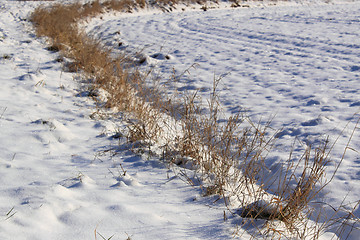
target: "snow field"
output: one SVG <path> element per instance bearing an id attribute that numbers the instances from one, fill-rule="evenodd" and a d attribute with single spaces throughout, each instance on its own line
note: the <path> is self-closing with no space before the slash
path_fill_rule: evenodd
<path id="1" fill-rule="evenodd" d="M 2 89 L 0 102 L 1 156 L 0 169 L 3 182 L 1 211 L 5 214 L 13 207 L 14 215 L 4 221 L 0 227 L 5 239 L 76 239 L 93 238 L 95 230 L 108 237 L 115 234 L 114 238 L 125 239 L 128 235 L 135 239 L 222 239 L 231 237 L 231 223 L 222 222 L 223 204 L 207 205 L 212 200 L 200 198 L 198 189 L 194 189 L 177 178 L 167 178 L 171 173 L 156 160 L 147 161 L 127 151 L 118 152 L 114 157 L 109 149 L 118 143 L 110 138 L 115 129 L 123 127 L 120 122 L 93 120 L 89 118 L 94 108 L 93 103 L 78 93 L 80 85 L 73 81 L 73 75 L 62 72 L 55 53 L 50 54 L 30 31 L 24 31 L 25 22 L 21 20 L 33 8 L 32 3 L 7 2 L 1 5 L 0 46 L 2 59 L 1 72 L 6 73 L 1 77 Z M 266 118 L 274 112 L 273 128 L 285 127 L 279 134 L 278 148 L 269 159 L 268 166 L 272 167 L 287 159 L 290 147 L 288 142 L 296 137 L 309 143 L 313 143 L 326 133 L 335 136 L 342 134 L 333 153 L 336 160 L 341 154 L 354 126 L 354 121 L 344 133 L 340 132 L 358 109 L 357 87 L 359 55 L 356 41 L 358 33 L 357 11 L 359 4 L 355 3 L 341 5 L 307 6 L 226 10 L 148 15 L 129 17 L 107 16 L 94 21 L 89 27 L 112 45 L 117 46 L 122 42 L 121 48 L 137 51 L 147 46 L 142 52 L 146 57 L 148 65 L 158 65 L 164 77 L 174 65 L 179 74 L 195 62 L 201 65 L 182 81 L 183 86 L 173 88 L 180 91 L 200 89 L 206 97 L 209 93 L 214 75 L 224 74 L 221 97 L 228 113 L 236 113 L 242 105 L 254 119 Z M 336 206 L 349 191 L 348 201 L 358 201 L 358 154 L 350 151 L 343 163 L 326 197 L 327 201 Z M 351 146 L 356 150 L 360 139 L 355 135 Z M 305 146 L 299 144 L 295 154 L 301 154 Z M 128 172 L 125 176 L 120 164 Z M 355 231 L 351 239 L 357 239 Z"/>
<path id="2" fill-rule="evenodd" d="M 57 62 L 58 54 L 47 51 L 44 39 L 36 39 L 30 24 L 24 20 L 39 2 L 16 2 L 8 1 L 0 3 L 0 30 L 2 38 L 0 42 L 0 56 L 12 56 L 0 59 L 0 73 L 1 89 L 0 100 L 0 178 L 2 183 L 0 189 L 0 212 L 1 216 L 0 231 L 2 239 L 95 239 L 96 232 L 107 238 L 114 235 L 113 239 L 184 239 L 224 239 L 231 237 L 230 224 L 223 222 L 223 205 L 201 198 L 199 189 L 193 188 L 177 177 L 156 159 L 145 159 L 127 150 L 126 144 L 120 142 L 123 150 L 112 156 L 118 148 L 119 142 L 111 137 L 116 130 L 124 128 L 118 119 L 108 120 L 94 120 L 90 118 L 96 108 L 93 102 L 86 97 L 82 97 L 83 83 L 78 81 L 75 75 L 61 71 L 61 63 Z M 97 234 L 96 239 L 102 238 Z M 126 172 L 125 176 L 122 167 Z"/>
<path id="3" fill-rule="evenodd" d="M 220 98 L 228 114 L 234 114 L 245 109 L 254 121 L 266 121 L 274 116 L 271 127 L 279 129 L 277 145 L 266 160 L 271 174 L 276 172 L 278 164 L 286 161 L 293 149 L 293 160 L 299 159 L 306 148 L 306 144 L 315 146 L 329 135 L 331 143 L 337 141 L 331 152 L 332 161 L 327 171 L 327 178 L 331 177 L 345 150 L 346 154 L 332 182 L 326 190 L 326 195 L 319 196 L 317 200 L 326 202 L 333 206 L 341 206 L 346 195 L 345 205 L 358 202 L 358 165 L 359 155 L 356 151 L 360 143 L 356 122 L 359 116 L 358 84 L 360 55 L 358 41 L 359 28 L 358 13 L 360 5 L 356 2 L 265 7 L 245 9 L 224 9 L 209 11 L 190 11 L 170 13 L 152 13 L 133 16 L 110 14 L 95 19 L 85 27 L 88 33 L 102 40 L 106 46 L 113 46 L 115 52 L 141 53 L 146 59 L 142 69 L 155 68 L 165 83 L 176 69 L 178 76 L 195 63 L 198 67 L 180 80 L 181 86 L 175 83 L 170 88 L 172 92 L 198 90 L 206 99 L 210 93 L 214 76 L 223 76 L 220 91 Z M 355 128 L 349 148 L 345 148 Z M 333 210 L 329 210 L 326 215 L 331 215 Z"/>

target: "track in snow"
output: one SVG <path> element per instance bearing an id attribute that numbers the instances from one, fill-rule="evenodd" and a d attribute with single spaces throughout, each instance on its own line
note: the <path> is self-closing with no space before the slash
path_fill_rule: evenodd
<path id="1" fill-rule="evenodd" d="M 340 132 L 359 110 L 360 104 L 360 38 L 359 1 L 354 3 L 301 6 L 286 6 L 244 9 L 223 9 L 204 12 L 199 11 L 153 14 L 134 16 L 105 16 L 101 19 L 95 19 L 86 27 L 89 33 L 99 38 L 109 46 L 132 52 L 140 51 L 149 58 L 144 68 L 155 65 L 165 81 L 172 73 L 173 66 L 180 73 L 195 63 L 200 64 L 197 69 L 180 81 L 183 85 L 176 90 L 182 91 L 196 89 L 200 89 L 205 98 L 209 93 L 215 76 L 225 75 L 221 82 L 220 91 L 221 98 L 227 113 L 236 113 L 243 108 L 248 109 L 251 117 L 256 121 L 262 118 L 266 120 L 275 115 L 272 125 L 275 129 L 283 129 L 279 135 L 277 156 L 273 156 L 274 161 L 287 159 L 292 143 L 296 138 L 311 144 L 328 135 L 334 138 L 341 135 L 333 154 L 336 163 L 342 153 L 355 123 L 350 123 L 348 128 L 344 133 Z M 336 196 L 344 196 L 351 190 L 350 200 L 360 199 L 360 190 L 354 179 L 358 179 L 360 164 L 360 158 L 358 154 L 351 153 L 345 160 L 334 182 L 334 201 L 340 203 Z M 355 135 L 351 146 L 357 150 L 360 146 L 360 137 Z M 158 59 L 150 57 L 158 53 L 171 57 Z"/>
<path id="2" fill-rule="evenodd" d="M 184 89 L 211 88 L 214 75 L 229 74 L 223 80 L 223 102 L 231 112 L 233 107 L 238 105 L 248 108 L 255 115 L 267 116 L 272 113 L 276 113 L 276 119 L 287 120 L 277 126 L 292 124 L 312 125 L 303 122 L 316 118 L 320 114 L 328 116 L 335 121 L 347 120 L 357 109 L 360 104 L 358 96 L 360 85 L 356 86 L 360 72 L 360 53 L 358 12 L 360 8 L 358 4 L 347 5 L 302 7 L 284 7 L 224 10 L 218 10 L 207 12 L 190 12 L 167 14 L 159 14 L 112 19 L 98 22 L 93 28 L 93 32 L 110 42 L 123 41 L 128 48 L 139 50 L 149 56 L 159 52 L 169 54 L 172 58 L 156 62 L 165 73 L 170 74 L 173 66 L 180 72 L 195 63 L 200 65 L 198 69 L 192 73 L 192 81 L 185 82 Z M 111 33 L 121 31 L 115 39 Z"/>

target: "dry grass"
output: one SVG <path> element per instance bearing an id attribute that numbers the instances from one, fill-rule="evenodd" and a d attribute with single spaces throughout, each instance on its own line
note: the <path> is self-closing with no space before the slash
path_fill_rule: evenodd
<path id="1" fill-rule="evenodd" d="M 288 163 L 276 178 L 267 176 L 265 161 L 267 155 L 273 147 L 275 133 L 271 134 L 269 128 L 270 122 L 264 126 L 254 123 L 245 116 L 238 114 L 224 119 L 218 94 L 217 87 L 221 79 L 214 78 L 213 90 L 207 100 L 200 99 L 196 91 L 184 95 L 180 98 L 166 96 L 166 90 L 156 84 L 150 88 L 145 82 L 148 75 L 132 68 L 134 64 L 126 56 L 120 56 L 115 59 L 110 56 L 110 50 L 105 48 L 97 41 L 88 37 L 77 29 L 77 21 L 112 10 L 128 12 L 137 7 L 146 7 L 146 2 L 140 0 L 134 1 L 121 1 L 111 0 L 102 2 L 96 1 L 83 5 L 75 3 L 69 5 L 55 4 L 48 8 L 43 7 L 37 8 L 31 17 L 38 35 L 48 37 L 51 49 L 60 50 L 63 56 L 73 60 L 65 64 L 68 68 L 81 74 L 83 78 L 92 82 L 91 89 L 103 89 L 106 93 L 106 101 L 103 106 L 125 112 L 128 123 L 128 141 L 136 145 L 148 149 L 157 144 L 163 146 L 163 157 L 175 164 L 192 167 L 202 179 L 205 191 L 204 195 L 217 194 L 221 198 L 228 199 L 238 204 L 240 209 L 239 215 L 246 219 L 263 219 L 282 222 L 291 234 L 298 238 L 308 235 L 303 229 L 309 229 L 306 219 L 314 218 L 311 203 L 323 187 L 327 185 L 323 180 L 325 170 L 330 160 L 329 155 L 331 148 L 326 140 L 322 146 L 314 148 L 308 147 L 301 158 L 291 162 L 291 153 Z M 279 236 L 278 229 L 271 225 L 267 227 L 268 235 Z M 158 5 L 173 5 L 178 1 L 158 1 Z M 278 188 L 274 190 L 270 188 L 276 180 Z M 330 223 L 334 218 L 326 222 Z M 323 228 L 328 227 L 324 223 Z"/>

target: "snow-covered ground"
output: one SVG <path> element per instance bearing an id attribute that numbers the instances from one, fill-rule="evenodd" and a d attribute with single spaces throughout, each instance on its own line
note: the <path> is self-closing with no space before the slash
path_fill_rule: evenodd
<path id="1" fill-rule="evenodd" d="M 0 177 L 1 181 L 0 194 L 0 235 L 2 239 L 95 239 L 95 230 L 107 239 L 113 235 L 113 239 L 126 239 L 128 234 L 131 239 L 223 239 L 231 237 L 231 232 L 225 229 L 231 225 L 223 222 L 223 204 L 214 204 L 201 198 L 199 189 L 194 188 L 178 178 L 157 159 L 145 159 L 132 153 L 123 145 L 123 151 L 114 156 L 111 150 L 119 141 L 108 137 L 115 134 L 113 121 L 92 120 L 90 116 L 96 111 L 95 105 L 86 97 L 81 97 L 81 84 L 75 80 L 73 75 L 62 71 L 61 64 L 56 61 L 57 55 L 46 50 L 43 40 L 36 39 L 29 23 L 23 21 L 34 3 L 14 2 L 0 2 L 0 70 L 1 74 L 0 115 Z M 124 177 L 121 165 L 126 172 Z M 103 239 L 98 234 L 97 239 Z"/>
<path id="2" fill-rule="evenodd" d="M 219 201 L 214 203 L 214 197 L 200 197 L 200 189 L 190 186 L 155 158 L 146 159 L 129 151 L 125 143 L 110 137 L 123 128 L 122 122 L 114 117 L 107 119 L 97 118 L 95 104 L 82 93 L 85 84 L 78 81 L 75 75 L 62 71 L 61 64 L 57 60 L 58 54 L 47 51 L 43 40 L 36 38 L 29 22 L 23 21 L 39 2 L 1 1 L 0 6 L 0 154 L 0 236 L 5 239 L 102 239 L 98 232 L 107 239 L 113 235 L 117 239 L 230 239 L 236 226 L 236 219 L 223 222 L 225 206 Z M 165 81 L 174 67 L 179 74 L 194 63 L 199 64 L 197 68 L 180 80 L 180 85 L 169 86 L 179 91 L 199 89 L 204 96 L 209 94 L 214 76 L 224 75 L 219 90 L 226 113 L 230 114 L 245 109 L 253 120 L 267 119 L 275 115 L 271 125 L 275 129 L 283 128 L 278 136 L 277 147 L 267 160 L 269 166 L 287 159 L 294 138 L 311 144 L 329 134 L 332 140 L 340 136 L 332 154 L 335 163 L 341 157 L 356 121 L 353 115 L 360 111 L 360 2 L 321 4 L 283 4 L 275 6 L 262 6 L 232 9 L 226 8 L 207 11 L 188 11 L 171 13 L 107 14 L 88 23 L 87 31 L 102 39 L 107 45 L 131 52 L 140 51 L 147 59 L 144 69 L 155 65 Z M 349 150 L 336 176 L 320 200 L 337 207 L 347 194 L 347 203 L 360 200 L 360 155 L 354 151 Z M 360 150 L 360 137 L 357 129 L 350 145 L 355 150 Z M 359 239 L 355 230 L 350 239 Z M 360 208 L 356 208 L 355 215 L 360 218 Z M 301 154 L 304 148 L 299 148 L 295 154 Z M 341 131 L 349 122 L 348 129 Z"/>
<path id="3" fill-rule="evenodd" d="M 173 90 L 184 91 L 199 89 L 205 98 L 210 94 L 214 77 L 222 77 L 219 89 L 219 94 L 226 112 L 232 114 L 245 110 L 254 122 L 272 120 L 271 127 L 281 130 L 278 136 L 277 147 L 268 159 L 269 166 L 277 162 L 287 160 L 295 139 L 308 144 L 315 144 L 329 135 L 332 142 L 339 136 L 338 142 L 332 152 L 334 164 L 339 161 L 359 115 L 354 115 L 360 111 L 360 30 L 360 2 L 334 3 L 308 3 L 298 4 L 281 2 L 271 7 L 263 3 L 254 3 L 252 8 L 218 9 L 207 11 L 180 11 L 173 13 L 154 13 L 134 15 L 108 15 L 93 20 L 87 27 L 88 32 L 103 41 L 105 45 L 112 46 L 118 51 L 141 52 L 147 59 L 144 69 L 155 66 L 155 72 L 161 75 L 165 82 L 169 79 L 175 69 L 179 75 L 193 64 L 197 64 L 196 70 L 192 69 L 180 81 L 173 84 Z M 338 197 L 349 194 L 348 201 L 360 200 L 359 181 L 359 171 L 360 155 L 349 150 L 329 191 L 330 204 L 339 205 L 343 199 Z M 350 146 L 355 149 L 359 149 L 360 143 L 359 131 L 357 130 Z M 303 148 L 299 148 L 297 154 L 303 154 Z M 335 169 L 329 168 L 328 176 Z"/>

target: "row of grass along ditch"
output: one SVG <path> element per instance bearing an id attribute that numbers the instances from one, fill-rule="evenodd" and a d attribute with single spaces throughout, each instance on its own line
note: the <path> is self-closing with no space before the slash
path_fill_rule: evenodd
<path id="1" fill-rule="evenodd" d="M 220 80 L 214 78 L 214 89 L 206 101 L 199 99 L 196 91 L 180 96 L 170 96 L 166 94 L 166 87 L 148 88 L 145 80 L 148 75 L 140 71 L 135 67 L 137 63 L 127 56 L 111 57 L 111 50 L 105 47 L 98 41 L 89 37 L 77 27 L 82 20 L 112 11 L 129 12 L 149 6 L 147 2 L 139 0 L 131 1 L 106 0 L 101 2 L 96 1 L 85 4 L 78 3 L 64 4 L 55 3 L 38 7 L 32 14 L 30 18 L 39 37 L 47 37 L 50 50 L 57 51 L 65 59 L 71 59 L 63 63 L 67 70 L 77 72 L 86 80 L 91 80 L 89 95 L 93 95 L 100 89 L 106 91 L 106 100 L 100 104 L 106 108 L 112 108 L 124 113 L 128 123 L 127 140 L 135 145 L 145 149 L 160 148 L 162 158 L 170 163 L 188 167 L 195 171 L 200 179 L 205 195 L 218 195 L 228 207 L 230 213 L 240 215 L 244 220 L 241 227 L 245 228 L 256 219 L 264 220 L 264 225 L 253 235 L 258 236 L 259 232 L 265 232 L 267 237 L 281 237 L 285 235 L 300 238 L 312 236 L 316 238 L 333 220 L 329 219 L 326 224 L 317 225 L 310 229 L 309 220 L 321 219 L 310 203 L 328 182 L 323 180 L 326 167 L 330 160 L 329 155 L 332 148 L 326 140 L 323 145 L 313 149 L 309 146 L 301 157 L 295 162 L 284 164 L 277 175 L 269 176 L 265 163 L 267 154 L 272 148 L 276 133 L 270 134 L 269 125 L 254 124 L 245 116 L 240 113 L 229 117 L 225 122 L 220 122 L 221 110 L 220 100 L 216 88 Z M 155 5 L 160 8 L 178 3 L 173 1 L 157 1 Z M 286 229 L 287 233 L 279 231 L 279 227 Z M 301 178 L 294 174 L 300 170 Z M 277 189 L 272 187 L 276 181 Z M 195 183 L 188 177 L 189 182 Z"/>

